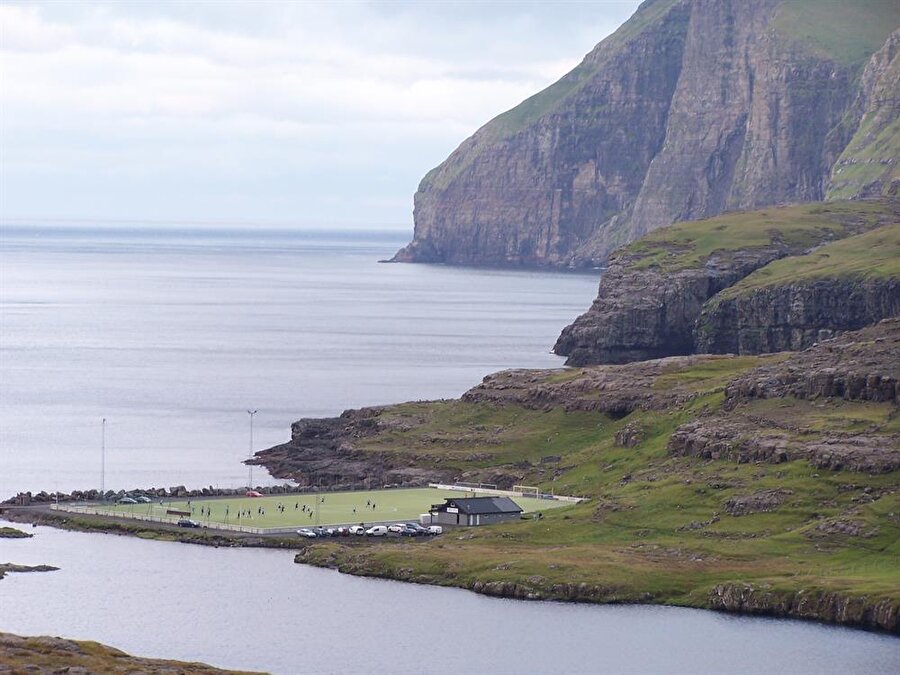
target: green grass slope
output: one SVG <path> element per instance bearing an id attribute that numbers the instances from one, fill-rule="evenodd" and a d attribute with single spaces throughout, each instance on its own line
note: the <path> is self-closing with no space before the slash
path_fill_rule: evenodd
<path id="1" fill-rule="evenodd" d="M 900 606 L 900 471 L 879 474 L 822 470 L 805 461 L 743 463 L 671 455 L 667 442 L 683 423 L 723 412 L 727 383 L 761 365 L 781 363 L 785 355 L 761 357 L 686 357 L 670 363 L 648 389 L 642 403 L 625 416 L 571 409 L 547 396 L 535 404 L 444 401 L 387 407 L 382 411 L 388 432 L 363 440 L 359 451 L 394 452 L 411 462 L 451 464 L 474 479 L 489 477 L 492 470 L 516 468 L 516 480 L 559 493 L 590 496 L 588 502 L 547 512 L 541 521 L 458 530 L 432 542 L 390 542 L 386 546 L 315 544 L 297 556 L 300 562 L 334 566 L 346 572 L 468 588 L 495 595 L 605 602 L 649 602 L 701 607 L 727 606 L 730 590 L 749 586 L 769 599 L 757 611 L 869 625 L 861 612 L 882 612 L 891 631 Z M 833 400 L 823 402 L 787 398 L 756 401 L 741 413 L 764 428 L 777 425 L 807 442 L 836 433 L 865 432 L 897 445 L 898 411 L 893 403 Z M 592 394 L 578 385 L 588 368 L 531 375 L 530 386 L 546 391 L 558 384 L 573 385 L 583 406 Z M 752 500 L 761 494 L 772 502 L 754 509 Z M 806 610 L 791 609 L 798 596 L 807 598 Z"/>
<path id="2" fill-rule="evenodd" d="M 662 271 L 676 271 L 703 266 L 712 255 L 783 245 L 787 249 L 801 251 L 831 240 L 843 238 L 900 218 L 900 203 L 890 199 L 875 200 L 848 200 L 767 208 L 754 211 L 727 213 L 715 218 L 682 222 L 650 233 L 639 240 L 621 249 L 617 256 L 631 258 L 634 269 L 656 268 Z"/>
<path id="3" fill-rule="evenodd" d="M 713 302 L 751 293 L 761 288 L 788 285 L 826 279 L 863 281 L 873 279 L 900 278 L 900 222 L 820 247 L 807 255 L 782 258 L 756 271 L 717 295 Z"/>
<path id="4" fill-rule="evenodd" d="M 893 30 L 900 26 L 900 4 L 893 0 L 800 0 L 785 0 L 777 10 L 773 25 L 778 33 L 791 39 L 815 53 L 843 64 L 862 65 L 870 55 L 880 48 Z"/>

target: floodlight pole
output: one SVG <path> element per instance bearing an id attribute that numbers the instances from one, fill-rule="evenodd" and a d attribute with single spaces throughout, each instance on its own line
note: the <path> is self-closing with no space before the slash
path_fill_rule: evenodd
<path id="1" fill-rule="evenodd" d="M 101 484 L 100 495 L 101 501 L 105 501 L 105 440 L 106 418 L 104 417 L 101 421 Z"/>
<path id="2" fill-rule="evenodd" d="M 249 460 L 253 458 L 253 429 L 254 417 L 258 410 L 247 410 L 250 420 Z M 248 463 L 248 480 L 249 478 L 248 490 L 253 490 L 253 481 L 252 477 L 253 473 L 253 465 Z"/>

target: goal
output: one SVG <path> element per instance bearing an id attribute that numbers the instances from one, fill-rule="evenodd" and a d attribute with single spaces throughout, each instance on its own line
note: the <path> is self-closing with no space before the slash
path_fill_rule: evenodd
<path id="1" fill-rule="evenodd" d="M 514 492 L 518 492 L 521 496 L 525 497 L 540 498 L 540 488 L 535 486 L 514 485 L 512 489 Z"/>

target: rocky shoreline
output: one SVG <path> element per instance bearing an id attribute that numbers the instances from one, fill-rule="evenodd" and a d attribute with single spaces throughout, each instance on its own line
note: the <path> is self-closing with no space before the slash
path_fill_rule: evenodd
<path id="1" fill-rule="evenodd" d="M 331 569 L 350 575 L 464 589 L 492 597 L 537 601 L 541 600 L 601 604 L 650 604 L 684 606 L 738 614 L 808 620 L 900 635 L 900 602 L 870 601 L 864 596 L 825 592 L 820 589 L 780 591 L 758 585 L 737 582 L 714 586 L 700 602 L 672 602 L 648 590 L 582 583 L 549 583 L 547 579 L 534 575 L 514 581 L 474 580 L 443 574 L 415 574 L 408 566 L 387 567 L 368 564 L 365 553 L 374 545 L 365 541 L 319 546 L 295 539 L 246 536 L 229 533 L 210 534 L 190 532 L 153 523 L 130 525 L 101 517 L 76 518 L 32 507 L 7 509 L 1 512 L 3 517 L 17 522 L 30 523 L 82 532 L 98 532 L 147 538 L 147 533 L 157 531 L 164 540 L 215 547 L 296 548 L 295 563 Z M 0 564 L 0 579 L 7 572 L 53 571 L 59 568 L 42 565 L 34 567 Z M 378 542 L 375 546 L 405 546 L 402 542 Z"/>
<path id="2" fill-rule="evenodd" d="M 669 602 L 650 591 L 631 590 L 619 587 L 580 583 L 547 583 L 546 579 L 534 576 L 517 581 L 463 580 L 445 576 L 414 575 L 408 567 L 374 569 L 334 553 L 324 556 L 313 547 L 296 554 L 295 562 L 332 569 L 355 576 L 380 578 L 411 583 L 459 588 L 492 597 L 518 600 L 567 602 L 595 604 L 645 604 L 689 607 L 743 615 L 811 621 L 891 634 L 900 636 L 900 603 L 883 600 L 872 601 L 866 597 L 824 591 L 820 589 L 802 589 L 795 591 L 776 590 L 766 586 L 735 582 L 713 586 L 701 601 L 686 603 Z"/>

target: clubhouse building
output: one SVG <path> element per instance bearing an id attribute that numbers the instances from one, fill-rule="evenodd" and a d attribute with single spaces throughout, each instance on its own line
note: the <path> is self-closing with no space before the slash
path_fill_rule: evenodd
<path id="1" fill-rule="evenodd" d="M 505 497 L 475 497 L 447 498 L 444 504 L 433 505 L 430 511 L 432 524 L 443 525 L 476 526 L 516 521 L 520 519 L 523 509 L 510 498 Z"/>

